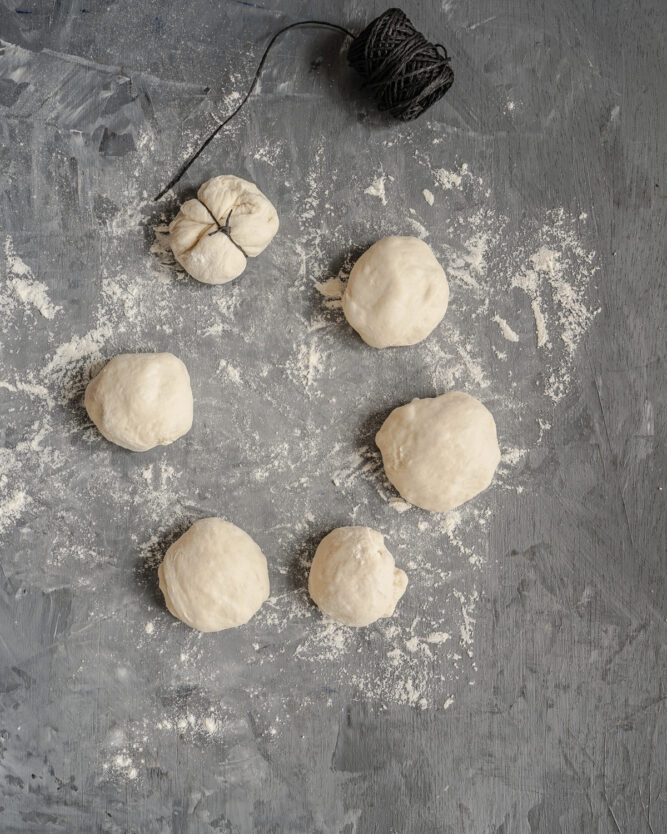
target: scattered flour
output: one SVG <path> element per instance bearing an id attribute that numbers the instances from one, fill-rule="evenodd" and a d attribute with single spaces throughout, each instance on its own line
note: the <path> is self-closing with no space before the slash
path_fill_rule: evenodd
<path id="1" fill-rule="evenodd" d="M 538 426 L 539 428 L 538 443 L 541 443 L 544 436 L 551 428 L 551 422 L 545 419 L 541 418 L 537 418 Z"/>
<path id="2" fill-rule="evenodd" d="M 306 390 L 312 389 L 314 384 L 320 375 L 324 367 L 324 355 L 319 351 L 315 342 L 311 341 L 310 343 L 302 344 L 298 349 L 295 363 L 288 368 L 288 372 L 293 379 L 301 381 Z"/>
<path id="3" fill-rule="evenodd" d="M 67 342 L 60 345 L 41 371 L 40 376 L 50 387 L 57 386 L 60 400 L 64 402 L 70 401 L 81 394 L 87 382 L 103 363 L 103 353 L 107 340 L 111 337 L 113 330 L 110 324 L 105 323 L 89 331 L 82 336 L 75 336 Z"/>
<path id="4" fill-rule="evenodd" d="M 218 724 L 215 718 L 210 716 L 204 717 L 204 729 L 210 734 L 215 734 L 218 728 Z"/>
<path id="5" fill-rule="evenodd" d="M 446 271 L 448 275 L 457 279 L 467 286 L 480 291 L 482 288 L 479 282 L 479 278 L 485 275 L 487 270 L 486 254 L 490 241 L 489 234 L 483 230 L 473 234 L 465 240 L 458 251 L 448 249 L 446 259 Z"/>
<path id="6" fill-rule="evenodd" d="M 13 524 L 19 519 L 27 506 L 30 500 L 26 493 L 22 490 L 17 490 L 0 503 L 0 533 Z"/>
<path id="7" fill-rule="evenodd" d="M 22 392 L 31 397 L 42 399 L 50 405 L 54 403 L 50 395 L 48 390 L 45 386 L 35 383 L 18 381 L 14 384 L 4 381 L 0 381 L 0 388 L 13 392 Z"/>
<path id="8" fill-rule="evenodd" d="M 375 197 L 379 198 L 383 205 L 387 205 L 387 199 L 385 191 L 385 184 L 388 177 L 384 174 L 380 174 L 364 191 L 364 193 Z"/>
<path id="9" fill-rule="evenodd" d="M 53 304 L 48 295 L 48 286 L 34 278 L 32 271 L 16 253 L 14 247 L 12 239 L 8 236 L 5 241 L 4 248 L 8 274 L 13 276 L 10 282 L 16 297 L 26 306 L 32 305 L 44 318 L 53 319 L 62 308 Z"/>
<path id="10" fill-rule="evenodd" d="M 538 285 L 539 283 L 537 273 L 531 269 L 524 269 L 517 275 L 512 280 L 511 286 L 523 289 L 529 296 L 534 297 L 538 289 Z"/>
<path id="11" fill-rule="evenodd" d="M 503 336 L 507 340 L 513 342 L 519 342 L 519 337 L 515 331 L 511 327 L 502 317 L 497 314 L 492 318 L 498 325 Z"/>
<path id="12" fill-rule="evenodd" d="M 430 643 L 441 644 L 451 639 L 451 635 L 445 632 L 432 632 L 426 636 L 426 642 Z"/>
<path id="13" fill-rule="evenodd" d="M 60 345 L 44 367 L 43 371 L 45 376 L 61 373 L 74 363 L 86 358 L 99 357 L 106 341 L 111 336 L 112 330 L 111 325 L 101 325 L 81 336 L 75 336 L 67 342 Z"/>
<path id="14" fill-rule="evenodd" d="M 333 277 L 321 282 L 316 282 L 315 286 L 319 293 L 326 299 L 325 306 L 329 309 L 334 309 L 342 307 L 342 297 L 345 289 L 345 285 L 340 277 Z"/>
<path id="15" fill-rule="evenodd" d="M 502 454 L 502 462 L 511 466 L 516 466 L 520 461 L 523 458 L 528 454 L 528 450 L 511 447 L 509 448 L 505 448 Z"/>
<path id="16" fill-rule="evenodd" d="M 25 305 L 30 304 L 36 308 L 41 315 L 48 319 L 53 319 L 58 311 L 63 308 L 53 305 L 48 296 L 46 285 L 38 281 L 29 281 L 25 279 L 15 278 L 11 282 L 16 295 Z"/>
<path id="17" fill-rule="evenodd" d="M 472 656 L 472 648 L 474 636 L 474 627 L 475 619 L 473 615 L 475 603 L 478 599 L 478 594 L 475 590 L 468 598 L 460 591 L 454 590 L 453 595 L 458 601 L 460 606 L 463 620 L 460 630 L 461 643 L 470 656 Z"/>
<path id="18" fill-rule="evenodd" d="M 221 359 L 218 366 L 218 372 L 224 374 L 224 376 L 236 385 L 242 385 L 242 380 L 241 375 L 238 369 L 225 360 Z"/>
<path id="19" fill-rule="evenodd" d="M 536 272 L 544 272 L 552 276 L 555 274 L 559 264 L 559 253 L 544 246 L 529 258 Z"/>
<path id="20" fill-rule="evenodd" d="M 385 391 L 392 354 L 365 351 L 341 330 L 341 299 L 359 240 L 393 232 L 373 220 L 351 232 L 340 212 L 323 142 L 312 148 L 308 174 L 299 184 L 290 180 L 288 147 L 253 146 L 248 156 L 294 191 L 295 241 L 279 251 L 289 278 L 284 287 L 294 313 L 282 355 L 251 368 L 215 358 L 211 366 L 246 393 L 262 392 L 282 431 L 269 451 L 253 432 L 237 448 L 245 479 L 267 480 L 266 497 L 280 509 L 283 493 L 289 496 L 289 518 L 262 532 L 274 542 L 276 591 L 252 621 L 248 641 L 235 658 L 234 685 L 253 697 L 259 668 L 273 681 L 287 658 L 312 673 L 313 693 L 303 692 L 302 700 L 322 697 L 323 686 L 386 703 L 451 707 L 459 689 L 475 681 L 474 630 L 488 550 L 490 510 L 485 497 L 448 514 L 428 516 L 401 500 L 385 478 L 379 453 L 372 442 L 379 390 Z M 428 171 L 433 183 L 421 193 L 430 207 L 436 203 L 440 219 L 427 227 L 408 215 L 406 225 L 429 240 L 452 282 L 450 309 L 438 333 L 404 354 L 415 362 L 405 366 L 421 390 L 437 393 L 458 385 L 491 402 L 504 429 L 503 464 L 496 481 L 502 489 L 526 476 L 514 427 L 527 401 L 538 410 L 540 441 L 549 428 L 554 402 L 568 392 L 575 351 L 596 314 L 587 301 L 596 258 L 582 246 L 574 219 L 558 210 L 517 228 L 491 206 L 486 185 L 464 165 L 455 170 L 435 167 L 422 155 L 414 163 Z M 20 375 L 3 368 L 3 392 L 42 411 L 18 447 L 0 459 L 0 532 L 4 533 L 44 496 L 38 471 L 50 488 L 69 481 L 67 445 L 58 449 L 48 417 L 49 402 L 79 403 L 87 378 L 118 348 L 150 349 L 154 334 L 181 339 L 183 292 L 193 292 L 198 337 L 213 345 L 219 337 L 231 335 L 242 344 L 257 336 L 239 324 L 238 310 L 248 297 L 242 281 L 220 288 L 197 288 L 175 265 L 167 241 L 168 216 L 156 219 L 151 253 L 142 253 L 134 276 L 116 250 L 143 238 L 141 225 L 151 210 L 150 198 L 135 187 L 156 143 L 149 129 L 137 141 L 136 167 L 108 222 L 98 305 L 75 333 L 49 342 L 42 365 Z M 398 565 L 409 571 L 410 584 L 396 616 L 362 631 L 324 620 L 309 603 L 305 583 L 314 536 L 321 534 L 322 507 L 338 506 L 347 523 L 381 524 Z M 130 534 L 129 547 L 154 569 L 175 526 L 203 511 L 220 512 L 217 493 L 196 497 L 180 484 L 185 474 L 156 456 L 147 466 L 129 458 L 128 468 L 103 466 L 114 451 L 93 431 L 72 423 L 67 431 L 83 433 L 105 476 L 78 486 L 75 495 L 90 495 L 114 505 L 120 519 L 131 517 L 139 532 Z M 150 715 L 136 727 L 123 727 L 124 740 L 108 744 L 104 768 L 110 778 L 138 779 L 146 763 L 142 737 L 155 732 L 200 743 L 233 739 L 241 730 L 234 706 L 175 697 L 168 715 Z M 211 641 L 183 630 L 158 608 L 139 618 L 133 637 L 142 648 L 161 654 L 175 691 L 227 693 L 224 664 L 211 663 Z M 71 529 L 78 541 L 55 540 L 49 568 L 76 558 L 78 564 L 115 565 L 116 553 L 105 553 L 73 513 Z M 533 301 L 549 323 L 548 338 L 537 351 L 526 341 L 523 367 L 490 350 L 499 333 L 509 341 L 529 331 Z M 383 173 L 364 192 L 392 209 Z M 233 425 L 243 425 L 245 401 L 227 414 L 230 446 L 237 441 Z M 266 716 L 267 737 L 291 722 L 276 712 Z M 240 483 L 232 471 L 213 483 L 233 496 Z M 346 379 L 356 386 L 354 407 L 340 393 Z M 13 289 L 0 298 L 0 308 L 19 306 Z M 282 394 L 286 385 L 301 395 L 295 406 Z M 545 370 L 548 385 L 535 392 L 534 379 Z M 471 193 L 470 209 L 459 207 L 463 188 Z M 13 278 L 32 280 L 16 260 Z M 362 427 L 352 413 L 356 408 L 370 422 Z M 359 652 L 369 652 L 372 662 L 359 664 Z M 257 327 L 276 325 L 269 314 Z M 345 263 L 331 271 L 331 263 L 342 256 Z M 192 437 L 193 462 L 201 458 Z M 270 248 L 263 257 L 279 257 Z M 142 596 L 138 611 L 149 604 Z"/>
<path id="21" fill-rule="evenodd" d="M 389 499 L 389 504 L 392 509 L 401 514 L 411 509 L 411 505 L 403 500 L 397 497 L 393 497 Z"/>
<path id="22" fill-rule="evenodd" d="M 449 171 L 444 168 L 439 168 L 434 173 L 438 184 L 445 189 L 460 188 L 462 181 L 462 174 L 453 171 Z"/>
<path id="23" fill-rule="evenodd" d="M 328 299 L 339 299 L 342 297 L 344 289 L 344 285 L 342 281 L 339 277 L 334 277 L 322 282 L 317 282 L 316 286 L 319 292 Z"/>
<path id="24" fill-rule="evenodd" d="M 417 237 L 423 240 L 429 237 L 429 233 L 427 229 L 418 221 L 414 218 L 410 217 L 406 218 L 409 224 L 411 225 L 414 232 Z"/>
<path id="25" fill-rule="evenodd" d="M 5 240 L 4 248 L 6 260 L 7 268 L 9 272 L 16 276 L 22 277 L 23 276 L 32 278 L 32 271 L 16 253 L 12 239 L 9 235 Z"/>
<path id="26" fill-rule="evenodd" d="M 159 766 L 152 741 L 243 751 L 228 760 L 234 768 L 255 765 L 243 746 L 294 727 L 299 705 L 323 701 L 330 691 L 375 702 L 450 709 L 475 678 L 475 622 L 489 554 L 490 501 L 484 496 L 448 514 L 428 515 L 400 500 L 386 480 L 373 437 L 379 402 L 388 409 L 386 394 L 396 361 L 422 391 L 434 394 L 459 386 L 491 402 L 502 430 L 503 457 L 494 489 L 523 489 L 526 454 L 518 425 L 529 406 L 538 444 L 550 429 L 554 403 L 569 392 L 576 351 L 596 315 L 588 300 L 597 262 L 579 240 L 583 220 L 556 209 L 517 226 L 495 208 L 488 188 L 465 164 L 451 171 L 416 153 L 413 165 L 432 178 L 422 194 L 429 207 L 428 228 L 415 217 L 405 217 L 405 227 L 428 239 L 451 280 L 451 306 L 438 332 L 408 352 L 364 352 L 341 328 L 340 299 L 360 240 L 394 233 L 393 196 L 383 173 L 364 191 L 388 209 L 351 229 L 336 195 L 346 184 L 347 171 L 333 183 L 327 140 L 308 148 L 307 176 L 294 182 L 288 145 L 256 140 L 243 155 L 251 167 L 284 182 L 298 234 L 291 245 L 277 241 L 262 257 L 284 257 L 290 314 L 281 355 L 247 366 L 230 355 L 218 366 L 218 341 L 227 336 L 254 348 L 277 322 L 269 313 L 253 332 L 241 304 L 248 300 L 246 279 L 221 288 L 197 288 L 175 263 L 167 241 L 169 212 L 154 222 L 151 252 L 143 248 L 143 225 L 155 208 L 138 185 L 153 166 L 159 141 L 148 123 L 135 139 L 136 153 L 115 160 L 109 190 L 114 207 L 102 221 L 99 304 L 83 314 L 76 331 L 47 338 L 35 367 L 18 373 L 9 362 L 0 368 L 0 388 L 16 409 L 30 408 L 31 418 L 14 448 L 0 450 L 0 531 L 4 536 L 63 492 L 67 498 L 42 571 L 59 580 L 58 567 L 76 565 L 96 607 L 105 608 L 101 577 L 119 569 L 119 553 L 95 536 L 79 508 L 91 497 L 112 507 L 120 520 L 133 519 L 126 547 L 147 567 L 151 592 L 122 599 L 122 627 L 141 650 L 159 656 L 168 706 L 137 715 L 141 700 L 102 745 L 101 777 L 138 783 L 148 768 Z M 155 337 L 192 347 L 183 319 L 184 299 L 188 293 L 202 358 L 210 355 L 209 377 L 217 370 L 234 384 L 246 383 L 234 394 L 261 393 L 278 435 L 269 445 L 253 431 L 234 433 L 234 425 L 244 426 L 248 403 L 225 404 L 225 441 L 242 464 L 220 474 L 213 465 L 200 494 L 172 461 L 184 458 L 153 452 L 148 464 L 126 455 L 119 466 L 108 464 L 119 453 L 76 418 L 51 422 L 51 404 L 66 404 L 69 414 L 79 407 L 86 380 L 105 359 L 122 349 L 154 349 Z M 227 639 L 189 632 L 152 601 L 155 567 L 164 553 L 165 537 L 200 513 L 218 512 L 260 474 L 267 484 L 253 497 L 270 502 L 275 528 L 261 531 L 272 544 L 272 586 L 278 588 L 249 625 L 231 636 L 235 651 L 227 653 Z M 395 616 L 359 631 L 324 620 L 308 601 L 305 583 L 313 542 L 325 521 L 381 526 L 398 565 L 408 570 L 410 583 Z M 13 327 L 36 327 L 37 317 L 23 317 L 26 302 L 59 325 L 63 318 L 45 295 L 25 302 L 9 281 L 0 290 L 0 309 Z M 545 339 L 537 349 L 524 337 L 521 351 L 493 352 L 499 329 L 508 342 L 529 331 L 535 318 L 533 302 L 544 317 Z M 82 435 L 95 459 L 97 477 L 82 479 L 70 435 Z M 28 267 L 11 249 L 10 277 L 36 286 Z M 198 449 L 197 425 L 188 443 L 188 469 L 209 464 Z M 185 131 L 178 157 L 185 158 L 198 142 L 197 131 Z M 216 117 L 231 111 L 240 94 L 231 92 Z M 294 699 L 293 679 L 312 681 Z M 117 616 L 118 594 L 100 616 Z M 133 671 L 119 667 L 118 680 L 125 687 Z M 345 263 L 332 275 L 331 262 L 342 256 Z M 232 73 L 228 87 L 243 85 Z M 354 403 L 341 393 L 349 384 Z M 294 663 L 303 677 L 287 674 Z M 245 129 L 240 119 L 228 134 Z M 103 191 L 104 170 L 95 191 Z M 461 206 L 463 190 L 472 198 Z"/>
<path id="27" fill-rule="evenodd" d="M 446 223 L 442 244 L 434 247 L 450 279 L 465 285 L 467 291 L 453 294 L 445 325 L 450 322 L 455 305 L 473 321 L 489 318 L 494 321 L 507 341 L 519 341 L 518 331 L 508 324 L 508 318 L 518 322 L 529 314 L 535 328 L 537 353 L 531 369 L 526 369 L 531 376 L 539 370 L 545 381 L 542 392 L 547 401 L 556 403 L 566 395 L 572 383 L 571 372 L 579 344 L 599 311 L 589 304 L 591 282 L 598 268 L 595 252 L 584 247 L 579 235 L 580 217 L 569 216 L 562 208 L 549 211 L 539 220 L 525 222 L 518 228 L 513 228 L 508 217 L 485 206 L 460 215 Z M 481 201 L 489 196 L 483 180 L 462 167 L 462 175 L 469 184 L 472 195 Z M 436 184 L 442 179 L 440 169 L 433 168 L 427 156 L 417 153 L 416 160 L 431 172 Z M 495 350 L 496 358 L 504 363 L 507 359 L 506 352 Z M 520 297 L 512 294 L 514 288 L 522 291 L 528 303 L 524 305 Z M 447 382 L 455 382 L 458 374 L 450 372 Z M 468 370 L 477 383 L 481 381 L 470 366 Z M 452 334 L 455 342 L 464 336 Z"/>
<path id="28" fill-rule="evenodd" d="M 550 344 L 547 330 L 545 317 L 540 308 L 539 301 L 536 297 L 531 301 L 531 307 L 534 315 L 536 332 L 537 348 L 547 346 Z"/>

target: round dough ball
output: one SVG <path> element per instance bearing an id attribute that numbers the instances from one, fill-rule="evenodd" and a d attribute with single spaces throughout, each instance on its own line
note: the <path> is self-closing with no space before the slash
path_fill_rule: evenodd
<path id="1" fill-rule="evenodd" d="M 275 208 L 253 183 L 232 175 L 223 175 L 208 180 L 198 189 L 198 198 L 186 201 L 170 225 L 170 244 L 175 257 L 191 276 L 204 283 L 220 284 L 233 280 L 244 271 L 247 257 L 255 257 L 263 251 L 276 234 L 279 224 L 278 216 Z M 228 235 L 220 230 L 219 226 L 228 227 Z"/>
<path id="2" fill-rule="evenodd" d="M 343 310 L 348 321 L 366 343 L 377 348 L 411 345 L 420 342 L 429 335 L 442 319 L 448 306 L 449 288 L 445 273 L 427 243 L 415 237 L 392 236 L 382 239 L 371 246 L 353 266 L 342 300 Z"/>
<path id="3" fill-rule="evenodd" d="M 382 534 L 370 528 L 358 526 L 336 528 L 322 539 L 315 553 L 309 576 L 309 593 L 321 611 L 341 623 L 352 626 L 367 626 L 378 619 L 391 616 L 408 583 L 407 576 L 402 570 L 395 568 L 394 558 L 385 546 Z"/>
<path id="4" fill-rule="evenodd" d="M 183 362 L 171 353 L 121 354 L 113 358 L 87 386 L 85 394 L 85 406 L 89 415 L 103 436 L 110 441 L 131 451 L 146 451 L 158 445 L 170 444 L 190 430 L 193 420 L 193 399 L 188 372 Z"/>
<path id="5" fill-rule="evenodd" d="M 500 458 L 495 422 L 487 408 L 475 398 L 462 392 L 451 392 L 434 398 L 413 399 L 410 403 L 394 409 L 384 422 L 376 437 L 376 443 L 380 449 L 387 477 L 405 500 L 424 509 L 438 512 L 451 510 L 478 494 L 489 486 Z"/>
<path id="6" fill-rule="evenodd" d="M 158 570 L 159 584 L 169 611 L 189 626 L 204 632 L 218 631 L 244 624 L 254 615 L 268 597 L 270 589 L 266 558 L 258 546 L 248 534 L 233 524 L 214 517 L 198 520 L 168 549 Z"/>

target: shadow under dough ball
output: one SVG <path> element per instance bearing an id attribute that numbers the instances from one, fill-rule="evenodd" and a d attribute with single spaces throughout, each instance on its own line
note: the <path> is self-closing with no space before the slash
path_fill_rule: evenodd
<path id="1" fill-rule="evenodd" d="M 142 452 L 159 445 L 168 445 L 189 431 L 193 422 L 193 398 L 188 371 L 183 362 L 171 353 L 146 353 L 142 354 L 120 354 L 109 361 L 87 386 L 84 403 L 89 416 L 106 439 L 126 449 Z"/>
<path id="2" fill-rule="evenodd" d="M 275 207 L 253 183 L 232 175 L 222 175 L 206 181 L 198 190 L 197 198 L 184 202 L 169 228 L 169 239 L 174 256 L 190 275 L 203 283 L 220 284 L 233 280 L 244 271 L 248 257 L 256 257 L 268 246 L 278 230 L 279 222 Z"/>
<path id="3" fill-rule="evenodd" d="M 342 300 L 343 310 L 348 321 L 366 343 L 377 348 L 413 345 L 425 339 L 441 321 L 447 309 L 449 297 L 449 288 L 445 273 L 430 248 L 424 241 L 412 236 L 391 236 L 378 241 L 362 254 L 352 269 Z"/>
<path id="4" fill-rule="evenodd" d="M 416 399 L 393 410 L 376 435 L 376 442 L 381 452 L 386 475 L 405 500 L 424 509 L 437 512 L 448 511 L 469 500 L 489 486 L 500 459 L 495 422 L 487 408 L 475 398 L 463 392 L 451 392 L 432 398 Z"/>
<path id="5" fill-rule="evenodd" d="M 308 585 L 310 595 L 323 613 L 346 625 L 359 627 L 368 625 L 379 619 L 391 616 L 408 583 L 407 575 L 395 566 L 394 558 L 385 546 L 382 534 L 368 527 L 350 526 L 335 529 L 322 539 L 316 551 L 310 571 Z"/>
<path id="6" fill-rule="evenodd" d="M 197 520 L 180 538 L 169 547 L 158 570 L 159 584 L 169 612 L 189 626 L 202 632 L 214 632 L 242 625 L 249 621 L 267 599 L 270 591 L 267 561 L 259 547 L 248 534 L 233 524 L 214 517 Z"/>

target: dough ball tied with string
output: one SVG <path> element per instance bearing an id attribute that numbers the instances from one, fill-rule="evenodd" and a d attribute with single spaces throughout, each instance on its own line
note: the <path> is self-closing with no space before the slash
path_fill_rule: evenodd
<path id="1" fill-rule="evenodd" d="M 266 248 L 280 227 L 276 209 L 255 184 L 233 175 L 221 175 L 208 180 L 198 190 L 197 197 L 184 202 L 169 228 L 170 245 L 177 260 L 191 276 L 204 283 L 221 284 L 233 280 L 244 271 L 248 257 L 256 257 Z"/>

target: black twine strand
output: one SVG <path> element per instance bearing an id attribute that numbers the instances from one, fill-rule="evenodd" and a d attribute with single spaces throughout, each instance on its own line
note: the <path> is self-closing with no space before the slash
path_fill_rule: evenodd
<path id="1" fill-rule="evenodd" d="M 230 219 L 233 211 L 233 207 L 228 214 L 223 227 L 208 206 L 199 197 L 195 197 L 204 207 L 215 223 L 217 228 L 207 234 L 211 236 L 222 232 L 232 243 L 247 259 L 248 255 L 244 250 L 233 238 L 231 234 Z"/>
<path id="2" fill-rule="evenodd" d="M 300 21 L 284 27 L 274 34 L 264 51 L 248 91 L 235 110 L 212 130 L 199 147 L 186 161 L 171 180 L 154 199 L 159 200 L 177 183 L 214 138 L 242 109 L 254 91 L 269 53 L 277 39 L 287 31 L 300 27 L 322 27 L 338 31 L 353 39 L 348 54 L 348 63 L 364 78 L 364 84 L 374 96 L 379 110 L 390 114 L 404 122 L 416 119 L 444 95 L 453 83 L 454 77 L 446 49 L 440 44 L 432 44 L 416 30 L 404 12 L 392 7 L 374 20 L 356 37 L 344 27 L 326 21 L 314 20 Z"/>
<path id="3" fill-rule="evenodd" d="M 390 114 L 403 121 L 414 120 L 445 95 L 455 79 L 449 63 L 450 59 L 444 46 L 430 43 L 421 33 L 416 30 L 404 12 L 396 8 L 391 8 L 374 20 L 354 40 L 348 52 L 348 62 L 365 80 L 364 84 L 374 96 L 379 110 Z"/>
<path id="4" fill-rule="evenodd" d="M 325 21 L 313 20 L 308 20 L 294 23 L 284 27 L 274 34 L 265 49 L 250 86 L 247 92 L 238 106 L 226 119 L 216 126 L 199 147 L 186 161 L 171 180 L 153 200 L 157 201 L 162 198 L 182 177 L 203 151 L 221 130 L 233 119 L 246 103 L 252 94 L 259 80 L 264 65 L 269 53 L 277 39 L 284 33 L 292 29 L 300 27 L 321 27 L 333 29 L 341 32 L 347 36 L 353 37 L 352 33 L 340 26 Z"/>

